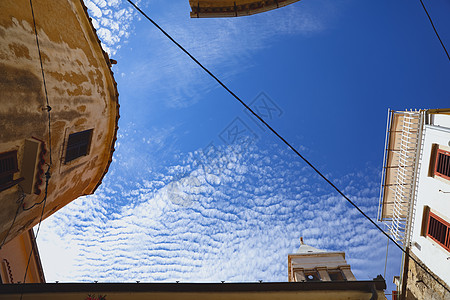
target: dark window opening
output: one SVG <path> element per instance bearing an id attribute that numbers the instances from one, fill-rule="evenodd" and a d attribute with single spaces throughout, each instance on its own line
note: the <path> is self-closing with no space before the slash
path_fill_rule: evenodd
<path id="1" fill-rule="evenodd" d="M 450 251 L 450 224 L 445 221 L 437 216 L 430 212 L 429 215 L 428 222 L 427 235 L 447 250 Z"/>
<path id="2" fill-rule="evenodd" d="M 337 270 L 332 270 L 328 271 L 329 276 L 332 282 L 333 281 L 344 281 L 346 280 L 343 275 L 341 271 Z"/>
<path id="3" fill-rule="evenodd" d="M 93 129 L 88 130 L 71 134 L 69 136 L 66 149 L 65 163 L 69 162 L 79 157 L 87 155 L 89 151 L 91 140 Z"/>
<path id="4" fill-rule="evenodd" d="M 450 180 L 450 152 L 442 150 L 443 149 L 438 149 L 437 151 L 435 167 L 435 171 L 434 174 L 436 175 L 444 178 Z"/>
<path id="5" fill-rule="evenodd" d="M 18 167 L 17 158 L 17 151 L 12 151 L 8 152 L 2 153 L 0 155 L 0 192 L 11 187 L 19 182 L 24 179 L 22 178 L 14 180 L 14 173 L 19 171 Z"/>

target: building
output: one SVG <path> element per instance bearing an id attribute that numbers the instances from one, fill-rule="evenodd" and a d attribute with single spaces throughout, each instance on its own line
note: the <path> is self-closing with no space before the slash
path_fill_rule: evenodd
<path id="1" fill-rule="evenodd" d="M 350 267 L 345 258 L 345 252 L 330 252 L 323 250 L 304 244 L 302 236 L 300 239 L 301 244 L 296 253 L 288 255 L 288 278 L 289 282 L 299 282 L 306 285 L 312 283 L 322 285 L 333 286 L 333 287 L 328 299 L 333 299 L 333 297 L 342 297 L 342 299 L 386 299 L 385 295 L 383 291 L 386 287 L 384 279 L 380 275 L 371 282 L 364 281 L 357 281 Z M 356 286 L 362 282 L 365 282 L 366 289 L 361 289 Z M 310 299 L 316 299 L 315 295 Z M 327 290 L 331 289 L 327 286 Z"/>
<path id="2" fill-rule="evenodd" d="M 288 255 L 289 275 L 289 282 L 206 283 L 71 283 L 12 285 L 0 286 L 0 300 L 13 298 L 23 294 L 24 298 L 37 300 L 42 299 L 88 299 L 88 294 L 94 299 L 100 299 L 104 295 L 109 300 L 142 299 L 152 299 L 173 300 L 177 299 L 216 300 L 230 299 L 239 300 L 274 300 L 278 299 L 295 300 L 309 299 L 320 300 L 379 300 L 386 299 L 384 292 L 386 285 L 384 279 L 380 276 L 370 281 L 357 281 L 353 275 L 349 266 L 345 260 L 345 252 L 326 252 L 301 243 L 298 253 Z"/>
<path id="3" fill-rule="evenodd" d="M 298 0 L 188 0 L 191 7 L 191 12 L 190 14 L 191 18 L 209 18 L 232 17 L 246 16 L 261 13 L 282 7 L 300 1 Z"/>
<path id="4" fill-rule="evenodd" d="M 391 235 L 416 260 L 425 268 L 422 268 L 406 255 L 403 256 L 398 292 L 403 299 L 450 299 L 450 293 L 445 289 L 450 287 L 450 150 L 450 109 L 431 109 L 415 111 L 389 111 L 386 137 L 385 156 L 383 167 L 382 187 L 380 196 L 379 219 L 387 224 Z M 431 277 L 436 277 L 446 288 Z"/>
<path id="5" fill-rule="evenodd" d="M 33 229 L 31 229 L 12 240 L 0 250 L 0 283 L 5 284 L 10 284 L 24 282 L 24 278 L 26 283 L 46 283 L 37 245 L 35 239 Z"/>
<path id="6" fill-rule="evenodd" d="M 357 281 L 345 259 L 345 252 L 329 252 L 312 247 L 304 244 L 302 237 L 301 240 L 301 245 L 296 253 L 288 255 L 289 282 L 329 281 Z"/>
<path id="7" fill-rule="evenodd" d="M 100 184 L 112 160 L 119 116 L 118 94 L 111 69 L 111 61 L 101 46 L 82 0 L 47 1 L 11 0 L 1 0 L 0 5 L 0 114 L 0 247 L 29 230 L 40 221 L 42 207 L 44 219 L 80 196 L 92 194 Z M 49 180 L 46 188 L 48 169 Z"/>

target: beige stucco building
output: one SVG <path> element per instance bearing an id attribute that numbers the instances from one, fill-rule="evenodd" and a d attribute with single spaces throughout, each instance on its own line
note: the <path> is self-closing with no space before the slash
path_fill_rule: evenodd
<path id="1" fill-rule="evenodd" d="M 279 8 L 300 1 L 298 0 L 189 0 L 191 8 L 190 16 L 193 18 L 210 18 L 233 17 L 247 16 L 264 12 Z"/>
<path id="2" fill-rule="evenodd" d="M 82 0 L 38 1 L 21 0 L 1 0 L 0 5 L 0 213 L 0 247 L 27 231 L 39 222 L 42 210 L 44 219 L 78 197 L 93 193 L 101 182 L 112 160 L 119 116 L 118 95 L 108 55 L 103 51 Z M 49 169 L 50 177 L 48 181 L 48 195 L 46 199 L 46 173 Z"/>
<path id="3" fill-rule="evenodd" d="M 23 282 L 32 283 L 45 283 L 45 278 L 33 230 L 32 228 L 12 240 L 0 249 L 0 283 L 5 284 L 15 284 Z"/>
<path id="4" fill-rule="evenodd" d="M 289 254 L 288 257 L 289 282 L 326 281 L 357 281 L 351 270 L 350 266 L 345 259 L 345 252 L 330 252 L 323 250 L 304 244 L 302 237 L 301 239 L 301 244 L 298 250 L 295 254 Z"/>

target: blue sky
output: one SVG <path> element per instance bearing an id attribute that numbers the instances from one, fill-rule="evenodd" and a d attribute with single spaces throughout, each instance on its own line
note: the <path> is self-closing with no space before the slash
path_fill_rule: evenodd
<path id="1" fill-rule="evenodd" d="M 38 239 L 47 281 L 221 281 L 287 281 L 287 255 L 298 248 L 301 235 L 309 245 L 328 250 L 345 251 L 357 279 L 366 280 L 384 273 L 386 239 L 269 132 L 248 115 L 238 103 L 147 21 L 136 14 L 124 0 L 85 0 L 105 47 L 118 64 L 113 67 L 120 95 L 121 116 L 114 160 L 109 172 L 95 195 L 78 199 L 45 221 Z M 385 132 L 387 109 L 441 108 L 449 106 L 450 65 L 431 27 L 419 1 L 304 0 L 284 8 L 250 17 L 226 19 L 190 19 L 188 0 L 141 0 L 139 4 L 151 17 L 252 107 L 259 110 L 265 119 L 372 217 L 376 217 Z M 424 1 L 445 44 L 450 45 L 450 2 L 444 0 Z M 391 251 L 386 280 L 392 290 L 392 276 L 398 275 L 400 256 L 398 251 Z"/>

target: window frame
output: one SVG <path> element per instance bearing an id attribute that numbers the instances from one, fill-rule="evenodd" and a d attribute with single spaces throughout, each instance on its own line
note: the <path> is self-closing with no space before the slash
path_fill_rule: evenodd
<path id="1" fill-rule="evenodd" d="M 82 131 L 74 132 L 69 135 L 67 139 L 65 151 L 64 162 L 66 165 L 77 159 L 89 155 L 90 151 L 93 133 L 93 129 L 88 129 Z M 77 142 L 76 140 L 80 136 L 84 139 Z M 69 151 L 74 151 L 74 153 L 70 153 Z M 84 134 L 87 137 L 83 137 Z"/>
<path id="2" fill-rule="evenodd" d="M 427 222 L 426 237 L 430 238 L 442 247 L 447 251 L 450 252 L 450 222 L 448 222 L 437 215 L 430 211 L 428 214 Z M 430 234 L 430 230 L 431 218 L 433 218 L 433 219 L 441 224 L 446 227 L 445 232 L 444 239 L 444 244 L 436 237 Z"/>
<path id="3" fill-rule="evenodd" d="M 438 176 L 444 179 L 449 180 L 450 180 L 450 172 L 447 176 L 447 174 L 444 174 L 438 171 L 439 164 L 439 160 L 441 156 L 442 155 L 448 157 L 447 165 L 450 166 L 450 152 L 442 149 L 437 149 L 436 151 L 436 155 L 434 163 L 433 174 L 434 176 Z"/>

